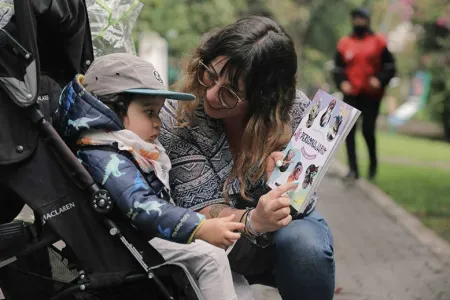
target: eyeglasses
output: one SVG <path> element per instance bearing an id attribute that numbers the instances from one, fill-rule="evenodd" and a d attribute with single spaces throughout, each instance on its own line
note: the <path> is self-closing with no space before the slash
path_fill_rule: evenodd
<path id="1" fill-rule="evenodd" d="M 221 85 L 218 81 L 219 77 L 216 72 L 207 67 L 200 59 L 197 69 L 197 78 L 200 84 L 208 89 L 212 87 L 216 84 L 220 86 L 218 91 L 219 99 L 223 107 L 230 109 L 235 108 L 239 102 L 244 101 L 233 90 L 228 86 Z"/>

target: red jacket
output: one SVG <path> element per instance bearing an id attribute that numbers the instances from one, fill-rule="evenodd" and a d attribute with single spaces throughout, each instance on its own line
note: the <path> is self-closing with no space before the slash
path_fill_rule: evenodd
<path id="1" fill-rule="evenodd" d="M 352 35 L 341 38 L 338 43 L 335 61 L 335 66 L 334 75 L 337 86 L 340 88 L 340 84 L 345 80 L 349 81 L 352 87 L 352 95 L 368 94 L 381 97 L 383 96 L 385 86 L 389 83 L 390 79 L 395 75 L 395 62 L 391 53 L 389 52 L 385 38 L 378 34 L 368 33 L 360 39 Z M 382 86 L 381 89 L 376 90 L 369 85 L 369 79 L 373 76 L 377 77 L 380 81 Z"/>

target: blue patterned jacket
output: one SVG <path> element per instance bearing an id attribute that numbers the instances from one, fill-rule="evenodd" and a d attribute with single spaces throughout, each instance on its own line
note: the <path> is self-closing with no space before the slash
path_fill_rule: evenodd
<path id="1" fill-rule="evenodd" d="M 153 172 L 149 174 L 144 173 L 136 165 L 130 153 L 124 151 L 114 152 L 114 148 L 110 151 L 97 146 L 89 146 L 89 148 L 80 148 L 77 152 L 78 158 L 94 179 L 100 185 L 104 182 L 103 187 L 110 192 L 112 198 L 119 209 L 131 222 L 134 226 L 144 233 L 147 238 L 158 237 L 180 243 L 190 243 L 199 225 L 205 220 L 204 216 L 188 209 L 176 206 L 168 201 L 161 199 L 164 188 L 163 184 L 157 179 Z M 110 131 L 115 131 L 124 129 L 122 122 L 114 112 L 83 88 L 79 81 L 79 75 L 65 87 L 60 97 L 58 110 L 54 119 L 54 126 L 65 140 L 75 140 L 82 130 L 99 129 Z"/>

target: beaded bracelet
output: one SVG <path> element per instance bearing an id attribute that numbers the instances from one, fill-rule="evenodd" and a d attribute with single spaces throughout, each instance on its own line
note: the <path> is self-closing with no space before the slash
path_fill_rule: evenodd
<path id="1" fill-rule="evenodd" d="M 248 213 L 250 212 L 251 208 L 247 208 L 246 210 L 241 217 L 239 222 L 244 224 L 245 226 L 246 224 L 246 218 Z"/>
<path id="2" fill-rule="evenodd" d="M 255 230 L 252 225 L 251 220 L 251 215 L 254 210 L 255 209 L 251 209 L 247 214 L 246 218 L 245 227 L 246 232 L 252 236 L 256 237 L 258 236 L 260 236 L 264 233 L 260 233 Z"/>

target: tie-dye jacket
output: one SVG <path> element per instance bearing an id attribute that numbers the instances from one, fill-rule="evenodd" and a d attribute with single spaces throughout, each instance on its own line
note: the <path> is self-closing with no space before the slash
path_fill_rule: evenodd
<path id="1" fill-rule="evenodd" d="M 103 187 L 108 190 L 116 206 L 131 222 L 137 228 L 149 238 L 158 237 L 180 243 L 190 243 L 200 225 L 205 220 L 204 216 L 186 208 L 179 207 L 162 199 L 163 185 L 153 174 L 144 174 L 135 164 L 131 155 L 127 152 L 116 152 L 93 146 L 88 148 L 80 148 L 77 152 L 78 158 L 94 179 L 100 185 L 104 182 Z M 75 140 L 82 130 L 98 130 L 115 131 L 124 129 L 122 122 L 114 112 L 82 87 L 79 81 L 80 76 L 76 76 L 73 81 L 65 87 L 60 97 L 58 110 L 54 119 L 54 126 L 65 140 Z"/>

